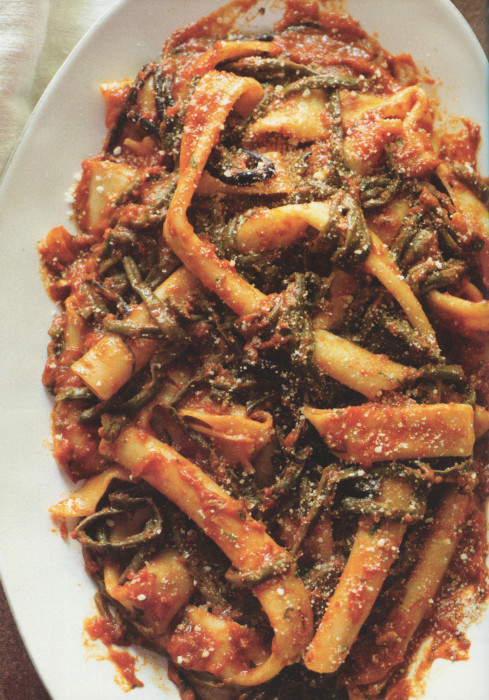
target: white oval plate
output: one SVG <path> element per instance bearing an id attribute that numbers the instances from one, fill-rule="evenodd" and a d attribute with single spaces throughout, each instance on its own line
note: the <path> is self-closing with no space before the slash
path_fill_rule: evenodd
<path id="1" fill-rule="evenodd" d="M 40 384 L 53 309 L 40 280 L 36 243 L 53 225 L 70 225 L 65 197 L 83 158 L 99 151 L 104 135 L 104 108 L 97 88 L 100 81 L 134 76 L 143 63 L 158 56 L 163 39 L 174 29 L 218 7 L 220 0 L 124 0 L 105 16 L 80 43 L 50 85 L 33 114 L 10 163 L 0 188 L 0 227 L 2 258 L 1 293 L 2 334 L 0 393 L 0 425 L 2 429 L 0 484 L 0 568 L 6 591 L 28 651 L 53 700 L 127 700 L 127 695 L 114 681 L 115 670 L 110 662 L 97 660 L 82 642 L 83 621 L 93 612 L 93 587 L 84 571 L 77 543 L 63 541 L 53 528 L 47 509 L 68 490 L 67 481 L 59 474 L 48 448 L 50 402 Z M 439 96 L 448 113 L 467 115 L 481 124 L 485 140 L 480 162 L 488 164 L 487 61 L 466 22 L 448 0 L 346 0 L 347 9 L 392 52 L 410 52 L 421 67 L 427 65 L 432 76 L 441 82 Z M 454 664 L 439 662 L 431 674 L 425 695 L 430 700 L 488 699 L 489 677 L 486 664 L 489 657 L 489 620 L 472 629 L 473 644 L 470 661 Z M 138 700 L 177 698 L 177 693 L 166 680 L 162 668 L 147 662 L 139 674 L 146 686 L 136 691 Z"/>

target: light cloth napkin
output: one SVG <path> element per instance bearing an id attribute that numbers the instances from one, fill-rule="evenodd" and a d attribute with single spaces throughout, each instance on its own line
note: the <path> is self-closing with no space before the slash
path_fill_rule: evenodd
<path id="1" fill-rule="evenodd" d="M 0 0 L 0 174 L 3 169 L 24 125 L 36 103 L 54 74 L 82 36 L 107 9 L 116 4 L 117 0 Z"/>

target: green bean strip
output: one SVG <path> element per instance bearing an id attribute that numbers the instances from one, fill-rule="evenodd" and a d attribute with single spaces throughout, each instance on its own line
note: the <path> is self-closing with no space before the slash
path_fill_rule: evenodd
<path id="1" fill-rule="evenodd" d="M 55 399 L 57 403 L 65 400 L 84 401 L 96 401 L 97 398 L 88 387 L 65 387 L 56 393 Z"/>
<path id="2" fill-rule="evenodd" d="M 276 576 L 284 573 L 289 570 L 293 563 L 293 559 L 288 552 L 284 552 L 281 556 L 276 558 L 273 562 L 268 564 L 257 570 L 241 571 L 231 568 L 226 572 L 225 576 L 228 581 L 234 585 L 240 587 L 254 587 Z"/>
<path id="3" fill-rule="evenodd" d="M 356 89 L 359 85 L 359 79 L 348 76 L 343 76 L 333 73 L 317 73 L 303 78 L 289 85 L 284 88 L 284 94 L 288 94 L 299 91 L 321 89 L 329 91 L 334 90 L 336 91 L 341 88 L 346 89 Z M 335 114 L 340 105 L 335 102 L 333 109 Z"/>
<path id="4" fill-rule="evenodd" d="M 118 500 L 119 506 L 108 506 L 86 517 L 78 524 L 73 533 L 82 546 L 99 552 L 106 551 L 120 551 L 133 548 L 160 536 L 162 532 L 162 516 L 151 498 L 132 498 L 126 495 L 124 498 Z M 144 507 L 150 507 L 152 513 L 148 518 L 142 531 L 138 533 L 119 540 L 113 541 L 106 537 L 105 531 L 100 528 L 101 522 L 107 527 L 107 520 L 111 521 L 115 517 L 125 514 L 129 511 L 139 510 Z M 97 532 L 96 539 L 88 534 L 88 529 L 96 525 Z"/>
<path id="5" fill-rule="evenodd" d="M 471 189 L 472 189 L 481 201 L 489 208 L 489 178 L 482 176 L 475 170 L 462 163 L 454 162 L 452 167 L 454 172 L 459 179 Z"/>
<path id="6" fill-rule="evenodd" d="M 181 343 L 185 345 L 189 342 L 186 333 L 179 325 L 176 320 L 175 315 L 170 309 L 168 304 L 159 300 L 154 294 L 150 287 L 145 284 L 142 280 L 140 272 L 134 260 L 128 256 L 123 257 L 123 264 L 131 287 L 139 294 L 151 316 L 164 335 L 166 337 L 173 342 Z"/>
<path id="7" fill-rule="evenodd" d="M 330 482 L 332 471 L 331 467 L 327 467 L 323 472 L 320 480 L 317 486 L 312 504 L 308 510 L 306 516 L 302 518 L 299 528 L 296 533 L 291 549 L 291 553 L 292 557 L 296 558 L 303 541 L 307 534 L 312 523 L 318 515 L 321 509 L 329 502 L 331 502 L 334 496 L 334 490 L 330 490 Z"/>
<path id="8" fill-rule="evenodd" d="M 143 338 L 160 339 L 164 338 L 163 332 L 158 327 L 151 325 L 140 325 L 125 319 L 118 319 L 107 317 L 103 321 L 103 327 L 105 332 L 113 333 L 130 338 Z"/>

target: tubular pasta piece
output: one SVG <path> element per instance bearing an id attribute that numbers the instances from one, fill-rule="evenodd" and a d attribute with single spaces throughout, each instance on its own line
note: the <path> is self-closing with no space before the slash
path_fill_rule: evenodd
<path id="1" fill-rule="evenodd" d="M 305 666 L 311 670 L 320 673 L 333 673 L 342 664 L 366 619 L 377 597 L 392 564 L 396 560 L 406 528 L 404 523 L 388 521 L 383 522 L 377 527 L 373 518 L 366 516 L 361 517 L 351 552 L 338 584 L 328 604 L 327 609 L 305 657 Z"/>
<path id="2" fill-rule="evenodd" d="M 79 376 L 100 399 L 105 400 L 109 398 L 130 379 L 135 370 L 135 359 L 133 353 L 121 337 L 113 334 L 107 334 L 84 354 L 82 358 L 71 365 L 72 371 Z"/>
<path id="3" fill-rule="evenodd" d="M 140 570 L 133 574 L 121 586 L 119 579 L 121 572 L 119 566 L 111 561 L 104 566 L 104 581 L 107 592 L 111 597 L 122 605 L 132 614 L 137 616 L 138 622 L 143 623 L 150 632 L 154 642 L 159 643 L 163 642 L 162 636 L 175 615 L 187 604 L 194 587 L 192 579 L 186 569 L 178 552 L 171 549 L 164 549 L 150 559 Z"/>
<path id="4" fill-rule="evenodd" d="M 399 389 L 405 382 L 417 376 L 417 370 L 389 360 L 385 355 L 374 354 L 351 341 L 324 330 L 319 330 L 314 333 L 315 347 L 313 356 L 317 365 L 324 373 L 360 393 L 370 399 L 378 398 L 383 392 Z"/>
<path id="5" fill-rule="evenodd" d="M 441 319 L 447 322 L 459 332 L 463 335 L 473 335 L 474 333 L 481 332 L 487 333 L 489 330 L 489 301 L 485 300 L 477 301 L 472 301 L 454 296 L 446 292 L 441 292 L 434 290 L 428 296 L 430 306 L 434 313 L 438 315 Z"/>
<path id="6" fill-rule="evenodd" d="M 114 203 L 117 198 L 136 175 L 136 169 L 124 163 L 92 159 L 84 161 L 82 179 L 78 188 L 79 195 L 76 201 L 76 207 L 83 222 L 89 231 L 96 234 L 102 234 L 109 225 L 114 212 Z"/>
<path id="7" fill-rule="evenodd" d="M 223 551 L 236 569 L 247 572 L 261 569 L 287 554 L 266 532 L 263 524 L 251 518 L 238 501 L 232 498 L 198 467 L 187 460 L 170 447 L 143 431 L 129 427 L 122 430 L 118 438 L 112 444 L 102 439 L 101 452 L 117 461 L 135 477 L 141 477 L 156 488 L 186 513 Z M 268 659 L 254 669 L 244 669 L 229 680 L 241 685 L 256 685 L 270 679 L 285 666 L 295 661 L 312 637 L 312 614 L 308 595 L 301 581 L 291 571 L 259 584 L 253 590 L 263 607 L 275 632 L 271 653 Z"/>
<path id="8" fill-rule="evenodd" d="M 410 403 L 395 406 L 372 403 L 367 403 L 360 406 L 352 406 L 342 409 L 318 409 L 307 407 L 303 409 L 304 415 L 316 428 L 330 449 L 343 460 L 355 462 L 368 466 L 379 461 L 451 456 L 464 457 L 472 454 L 475 439 L 474 428 L 474 410 L 469 404 L 438 404 L 422 405 Z"/>
<path id="9" fill-rule="evenodd" d="M 471 501 L 469 496 L 451 490 L 444 496 L 436 513 L 425 544 L 419 556 L 416 564 L 407 582 L 403 598 L 392 610 L 387 619 L 377 632 L 375 647 L 369 649 L 369 662 L 355 674 L 355 685 L 365 685 L 384 680 L 394 667 L 402 662 L 409 643 L 433 600 L 454 553 L 463 530 L 463 526 L 468 516 Z"/>
<path id="10" fill-rule="evenodd" d="M 195 430 L 211 437 L 218 445 L 227 458 L 241 463 L 248 471 L 253 469 L 249 460 L 272 439 L 273 431 L 273 420 L 271 415 L 264 411 L 255 413 L 253 418 L 242 415 L 232 414 L 216 414 L 197 409 L 184 409 L 179 412 L 182 417 L 190 418 L 197 421 L 193 426 Z"/>
<path id="11" fill-rule="evenodd" d="M 125 342 L 122 337 L 114 334 L 107 334 L 93 346 L 78 360 L 72 364 L 70 369 L 82 379 L 99 398 L 106 400 L 112 396 L 138 371 L 148 362 L 158 346 L 158 342 L 150 339 L 138 339 L 131 342 Z M 185 267 L 181 267 L 172 274 L 155 290 L 154 295 L 161 301 L 168 297 L 175 302 L 183 301 L 199 286 L 199 282 Z M 127 320 L 142 324 L 152 323 L 151 316 L 143 305 L 139 305 L 127 316 Z"/>
<path id="12" fill-rule="evenodd" d="M 272 107 L 266 115 L 256 121 L 250 126 L 247 136 L 252 139 L 267 133 L 278 133 L 288 138 L 292 138 L 300 142 L 309 142 L 327 138 L 329 134 L 329 120 L 325 94 L 323 90 L 313 89 L 306 94 L 302 93 L 296 93 L 288 97 L 281 103 Z"/>
<path id="13" fill-rule="evenodd" d="M 220 677 L 236 677 L 242 668 L 261 664 L 267 658 L 267 652 L 259 633 L 230 619 L 221 618 L 199 607 L 189 606 L 185 609 L 182 622 L 175 628 L 166 645 L 168 652 L 175 662 L 179 659 L 179 665 L 188 670 L 208 673 Z"/>
<path id="14" fill-rule="evenodd" d="M 98 503 L 105 493 L 112 480 L 119 479 L 124 481 L 128 480 L 127 472 L 117 467 L 112 467 L 107 470 L 88 479 L 82 487 L 60 502 L 49 509 L 51 514 L 55 517 L 64 518 L 72 518 L 85 517 L 94 513 Z"/>

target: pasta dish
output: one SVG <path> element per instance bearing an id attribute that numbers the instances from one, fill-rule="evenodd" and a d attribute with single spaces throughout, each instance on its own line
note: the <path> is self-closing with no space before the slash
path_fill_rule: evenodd
<path id="1" fill-rule="evenodd" d="M 263 10 L 258 0 L 238 0 L 169 36 L 160 57 L 141 68 L 135 78 L 101 84 L 108 133 L 99 153 L 86 159 L 72 196 L 75 234 L 58 225 L 39 245 L 46 288 L 61 310 L 52 323 L 43 383 L 54 398 L 52 425 L 54 458 L 78 488 L 50 510 L 82 548 L 86 570 L 95 581 L 98 615 L 90 630 L 109 645 L 145 645 L 168 659 L 170 674 L 185 699 L 226 700 L 410 698 L 414 692 L 413 667 L 428 667 L 435 658 L 463 659 L 468 655 L 467 626 L 481 616 L 488 592 L 485 500 L 489 493 L 486 435 L 489 428 L 488 299 L 489 181 L 477 172 L 478 126 L 465 117 L 440 128 L 429 83 L 408 54 L 391 55 L 351 17 L 328 2 L 288 1 L 282 19 L 265 34 L 253 35 L 235 25 L 245 12 Z"/>

